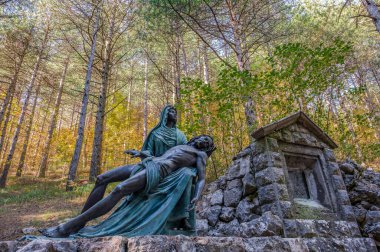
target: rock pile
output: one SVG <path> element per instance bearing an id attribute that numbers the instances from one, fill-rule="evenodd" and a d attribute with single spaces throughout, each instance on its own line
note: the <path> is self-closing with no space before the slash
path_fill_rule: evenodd
<path id="1" fill-rule="evenodd" d="M 349 195 L 350 200 L 358 223 L 363 235 L 366 236 L 373 237 L 380 244 L 380 173 L 369 169 L 365 169 L 350 159 L 343 162 L 339 163 L 339 167 L 342 173 Z"/>

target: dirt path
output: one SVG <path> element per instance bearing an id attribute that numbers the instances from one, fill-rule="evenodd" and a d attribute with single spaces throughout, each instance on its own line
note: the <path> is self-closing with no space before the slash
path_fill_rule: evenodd
<path id="1" fill-rule="evenodd" d="M 29 202 L 22 204 L 15 204 L 2 206 L 0 210 L 0 240 L 12 240 L 23 236 L 22 229 L 24 228 L 31 227 L 40 228 L 55 225 L 67 218 L 69 218 L 77 214 L 80 210 L 84 203 L 85 198 L 77 198 L 72 200 L 68 199 L 62 199 L 58 198 L 45 201 L 40 201 L 35 203 Z"/>

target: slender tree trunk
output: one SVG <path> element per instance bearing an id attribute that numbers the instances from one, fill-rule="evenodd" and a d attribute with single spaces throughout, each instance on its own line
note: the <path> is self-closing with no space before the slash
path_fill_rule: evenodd
<path id="1" fill-rule="evenodd" d="M 358 142 L 354 127 L 352 123 L 352 111 L 351 107 L 347 106 L 346 107 L 345 98 L 340 95 L 340 93 L 339 89 L 337 93 L 340 100 L 340 104 L 342 109 L 344 112 L 345 118 L 348 125 L 348 128 L 350 132 L 352 137 L 352 141 L 355 148 L 357 152 L 359 159 L 361 160 L 363 159 L 363 155 L 360 147 L 358 143 Z"/>
<path id="2" fill-rule="evenodd" d="M 21 113 L 14 134 L 11 146 L 3 169 L 2 176 L 0 179 L 0 188 L 4 188 L 6 186 L 6 182 L 8 174 L 11 164 L 16 147 L 18 140 L 19 135 L 21 128 L 21 126 L 23 123 L 26 111 L 29 101 L 31 92 L 39 66 L 41 59 L 41 57 L 39 57 L 33 73 L 32 79 L 28 86 L 27 85 L 26 93 L 26 97 L 23 104 Z"/>
<path id="3" fill-rule="evenodd" d="M 0 141 L 0 157 L 3 150 L 3 146 L 6 134 L 7 128 L 10 118 L 10 113 L 12 108 L 13 94 L 12 96 L 9 103 L 6 116 L 5 115 L 5 119 L 1 134 Z M 4 152 L 6 151 L 5 149 Z"/>
<path id="4" fill-rule="evenodd" d="M 143 135 L 143 142 L 146 138 L 147 134 L 147 130 L 148 112 L 148 56 L 146 56 L 145 60 L 144 79 L 144 116 Z"/>
<path id="5" fill-rule="evenodd" d="M 187 57 L 186 50 L 184 42 L 183 35 L 181 36 L 180 37 L 181 46 L 183 58 L 183 68 L 185 76 L 186 77 L 188 77 L 189 76 L 188 67 Z"/>
<path id="6" fill-rule="evenodd" d="M 378 5 L 376 4 L 374 0 L 362 0 L 362 2 L 367 11 L 369 15 L 372 19 L 375 25 L 377 31 L 380 33 L 380 13 Z"/>
<path id="7" fill-rule="evenodd" d="M 48 114 L 48 108 L 42 119 L 42 124 L 38 133 L 39 133 L 38 139 L 33 156 L 34 157 L 32 163 L 31 167 L 35 167 L 38 157 L 40 142 L 41 144 L 41 139 L 43 138 L 43 134 L 47 117 L 49 113 Z M 51 107 L 50 106 L 50 104 L 52 100 L 52 95 L 50 95 L 49 98 L 47 105 L 47 108 Z"/>
<path id="8" fill-rule="evenodd" d="M 34 99 L 31 113 L 28 125 L 27 124 L 27 129 L 25 138 L 20 158 L 18 167 L 16 172 L 16 176 L 19 177 L 23 174 L 22 173 L 24 166 L 26 156 L 31 132 L 33 125 L 34 116 L 36 107 L 41 85 L 39 84 L 36 89 L 36 92 L 35 99 Z"/>
<path id="9" fill-rule="evenodd" d="M 46 176 L 47 165 L 49 156 L 49 152 L 52 139 L 56 126 L 58 117 L 59 108 L 60 108 L 63 89 L 66 75 L 68 66 L 69 64 L 69 58 L 67 58 L 65 62 L 64 68 L 61 79 L 59 85 L 58 92 L 54 106 L 54 111 L 51 117 L 48 133 L 47 139 L 43 148 L 42 157 L 41 163 L 39 169 L 38 177 L 42 178 Z"/>
<path id="10" fill-rule="evenodd" d="M 175 82 L 176 84 L 175 68 L 175 60 L 173 60 L 172 71 L 173 84 L 172 89 L 172 104 L 174 105 L 176 102 L 176 86 Z"/>
<path id="11" fill-rule="evenodd" d="M 45 34 L 39 54 L 33 72 L 31 79 L 27 87 L 26 91 L 26 95 L 18 122 L 13 138 L 11 147 L 9 152 L 3 169 L 2 176 L 0 179 L 0 188 L 5 188 L 8 174 L 17 144 L 21 127 L 23 123 L 26 111 L 29 101 L 32 89 L 37 76 L 42 59 L 42 57 L 46 47 L 50 30 L 50 23 L 49 20 L 46 29 Z"/>
<path id="12" fill-rule="evenodd" d="M 70 127 L 70 130 L 72 130 L 74 122 L 74 118 L 75 112 L 76 104 L 74 103 L 71 115 L 70 125 L 69 129 Z"/>
<path id="13" fill-rule="evenodd" d="M 242 39 L 241 25 L 238 18 L 235 13 L 233 8 L 233 3 L 229 0 L 226 1 L 229 10 L 229 14 L 232 25 L 234 40 L 235 47 L 234 49 L 238 66 L 239 71 L 249 70 L 249 66 L 244 63 L 244 57 L 242 45 L 243 44 Z M 257 119 L 254 110 L 254 104 L 253 99 L 251 94 L 246 97 L 246 102 L 244 106 L 245 110 L 245 114 L 248 127 L 250 132 L 252 131 Z M 246 54 L 246 61 L 250 62 L 249 60 Z"/>
<path id="14" fill-rule="evenodd" d="M 198 78 L 202 80 L 203 68 L 201 60 L 203 56 L 203 46 L 199 40 L 198 38 L 197 40 L 197 62 Z"/>
<path id="15" fill-rule="evenodd" d="M 179 35 L 176 35 L 175 46 L 175 53 L 174 57 L 175 63 L 175 89 L 176 103 L 179 103 L 181 100 L 181 92 L 180 94 L 181 89 L 180 85 L 181 79 L 181 71 L 180 52 L 180 40 Z M 177 114 L 178 120 L 180 120 L 180 116 L 178 115 Z"/>
<path id="16" fill-rule="evenodd" d="M 111 22 L 110 30 L 106 41 L 105 48 L 105 58 L 103 63 L 101 88 L 98 100 L 98 105 L 97 109 L 95 127 L 93 145 L 91 161 L 89 179 L 92 182 L 96 180 L 96 176 L 99 174 L 101 166 L 102 152 L 103 137 L 104 127 L 105 111 L 107 100 L 107 93 L 109 81 L 110 68 L 111 62 L 111 49 L 110 44 L 113 37 L 114 27 L 114 18 Z"/>
<path id="17" fill-rule="evenodd" d="M 5 112 L 9 105 L 10 107 L 11 105 L 11 101 L 13 97 L 13 95 L 15 91 L 18 80 L 18 79 L 22 64 L 23 64 L 26 53 L 29 47 L 29 42 L 23 49 L 22 53 L 21 51 L 19 62 L 16 64 L 15 71 L 15 72 L 12 79 L 7 91 L 6 94 L 4 101 L 0 109 L 0 125 L 2 124 L 4 117 Z"/>
<path id="18" fill-rule="evenodd" d="M 132 90 L 134 79 L 133 80 L 134 76 L 134 66 L 132 63 L 131 68 L 131 77 L 129 85 L 128 93 L 127 106 L 128 115 L 128 119 L 130 122 L 130 116 L 131 104 L 132 98 L 131 100 L 132 94 Z"/>
<path id="19" fill-rule="evenodd" d="M 0 141 L 0 155 L 1 157 L 2 148 L 4 143 L 5 137 L 6 132 L 9 120 L 10 110 L 11 112 L 12 103 L 18 79 L 22 64 L 24 60 L 27 50 L 29 47 L 29 41 L 24 48 L 23 46 L 23 49 L 20 55 L 19 62 L 17 63 L 16 61 L 15 71 L 13 77 L 6 93 L 6 95 L 2 105 L 0 109 L 0 125 L 1 127 L 4 118 L 4 114 L 7 108 L 7 115 L 6 115 L 2 130 Z"/>
<path id="20" fill-rule="evenodd" d="M 6 122 L 5 120 L 4 124 L 6 123 L 8 124 L 10 120 L 10 126 L 8 129 L 4 127 L 3 126 L 1 139 L 2 143 L 0 151 L 0 168 L 3 167 L 3 162 L 5 158 L 6 152 L 8 150 L 9 142 L 9 136 L 13 130 L 13 129 L 15 125 L 14 120 L 14 116 L 11 115 L 11 111 L 12 107 L 10 106 L 9 105 L 6 117 Z M 2 171 L 2 169 L 0 169 L 1 173 Z M 5 142 L 5 147 L 4 145 Z M 12 117 L 12 121 L 11 119 Z"/>
<path id="21" fill-rule="evenodd" d="M 203 51 L 202 55 L 203 61 L 203 73 L 204 81 L 207 85 L 208 84 L 210 83 L 209 76 L 209 69 L 207 49 L 206 45 L 203 45 L 202 51 Z"/>
<path id="22" fill-rule="evenodd" d="M 87 110 L 89 95 L 90 82 L 91 78 L 93 61 L 94 61 L 95 51 L 96 46 L 97 34 L 99 26 L 100 12 L 100 6 L 96 6 L 96 18 L 92 40 L 91 51 L 88 63 L 85 83 L 80 116 L 79 125 L 74 153 L 70 164 L 66 188 L 66 191 L 71 191 L 73 188 L 73 182 L 75 178 L 78 165 L 83 142 L 85 126 Z"/>

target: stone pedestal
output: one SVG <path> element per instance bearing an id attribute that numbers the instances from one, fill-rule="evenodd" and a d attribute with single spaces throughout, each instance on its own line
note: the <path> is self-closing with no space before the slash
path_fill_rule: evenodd
<path id="1" fill-rule="evenodd" d="M 366 238 L 345 238 L 341 239 L 331 238 L 312 238 L 308 239 L 302 238 L 282 238 L 277 236 L 271 237 L 239 238 L 241 237 L 190 237 L 180 235 L 176 236 L 145 236 L 132 238 L 114 237 L 110 237 L 87 239 L 81 239 L 37 240 L 29 242 L 19 242 L 15 241 L 3 242 L 0 241 L 0 251 L 5 252 L 28 251 L 71 252 L 123 252 L 127 251 L 142 252 L 161 252 L 174 251 L 181 252 L 212 251 L 235 251 L 262 252 L 268 251 L 288 252 L 309 251 L 366 252 L 377 252 L 376 247 L 372 239 Z"/>

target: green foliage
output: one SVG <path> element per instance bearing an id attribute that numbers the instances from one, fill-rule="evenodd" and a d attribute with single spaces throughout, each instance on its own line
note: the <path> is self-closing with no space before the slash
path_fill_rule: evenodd
<path id="1" fill-rule="evenodd" d="M 270 70 L 263 74 L 263 82 L 265 86 L 264 90 L 270 94 L 281 93 L 287 94 L 287 99 L 290 104 L 298 103 L 298 108 L 305 108 L 318 96 L 330 89 L 342 87 L 344 74 L 349 74 L 351 70 L 344 64 L 352 51 L 352 45 L 337 38 L 331 45 L 327 45 L 321 44 L 315 48 L 308 45 L 299 43 L 290 43 L 281 45 L 275 48 L 273 55 L 267 59 L 270 66 Z M 273 105 L 278 106 L 283 106 L 276 98 Z"/>

